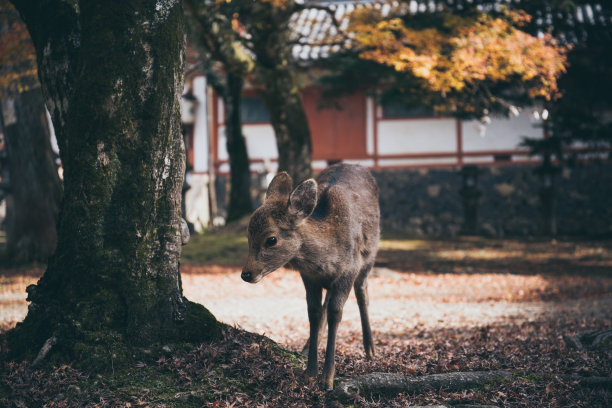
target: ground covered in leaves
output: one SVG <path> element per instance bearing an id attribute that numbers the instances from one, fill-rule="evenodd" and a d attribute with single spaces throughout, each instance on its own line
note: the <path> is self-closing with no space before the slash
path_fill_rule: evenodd
<path id="1" fill-rule="evenodd" d="M 388 238 L 382 242 L 376 268 L 370 280 L 370 311 L 377 355 L 371 362 L 363 356 L 358 310 L 353 295 L 347 302 L 337 341 L 337 381 L 372 372 L 392 372 L 412 376 L 463 371 L 509 370 L 517 374 L 509 381 L 490 383 L 457 392 L 442 389 L 407 395 L 361 397 L 347 404 L 376 407 L 403 407 L 413 405 L 485 405 L 503 407 L 607 407 L 612 405 L 612 389 L 583 387 L 568 374 L 584 377 L 608 377 L 612 375 L 612 350 L 609 343 L 592 348 L 575 344 L 575 339 L 587 338 L 586 333 L 612 329 L 612 241 L 528 241 L 465 239 L 450 241 L 420 241 Z M 183 264 L 183 286 L 187 298 L 205 304 L 219 319 L 229 324 L 223 343 L 194 345 L 160 345 L 147 350 L 132 365 L 106 373 L 92 373 L 67 366 L 33 368 L 26 363 L 4 365 L 0 381 L 0 406 L 26 407 L 123 406 L 177 407 L 224 406 L 318 407 L 338 405 L 316 385 L 301 378 L 305 360 L 296 353 L 307 339 L 308 327 L 304 291 L 298 273 L 280 269 L 255 286 L 241 282 L 237 259 L 228 248 L 230 265 L 218 266 L 194 256 Z M 42 269 L 3 271 L 0 283 L 0 328 L 9 329 L 26 314 L 23 288 L 36 280 Z M 235 239 L 237 255 L 244 242 Z"/>

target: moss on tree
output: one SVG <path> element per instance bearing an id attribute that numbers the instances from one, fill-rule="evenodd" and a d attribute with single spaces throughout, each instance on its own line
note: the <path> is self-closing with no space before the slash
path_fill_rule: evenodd
<path id="1" fill-rule="evenodd" d="M 31 31 L 39 59 L 41 83 L 54 119 L 64 171 L 64 200 L 60 214 L 57 250 L 38 284 L 29 288 L 30 310 L 25 320 L 7 335 L 9 347 L 13 355 L 33 358 L 49 338 L 55 338 L 52 354 L 75 360 L 90 367 L 115 366 L 131 356 L 138 347 L 154 343 L 185 340 L 202 341 L 220 338 L 220 325 L 205 308 L 187 301 L 182 294 L 179 267 L 181 248 L 181 193 L 185 168 L 185 154 L 180 128 L 180 97 L 184 57 L 183 16 L 181 1 L 125 1 L 110 7 L 101 3 L 81 1 L 68 10 L 65 3 L 58 0 L 41 2 L 48 14 L 42 17 L 34 2 L 15 2 Z"/>

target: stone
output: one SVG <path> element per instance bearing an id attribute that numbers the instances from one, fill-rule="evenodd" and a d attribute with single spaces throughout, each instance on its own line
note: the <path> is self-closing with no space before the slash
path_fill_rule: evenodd
<path id="1" fill-rule="evenodd" d="M 514 186 L 510 184 L 506 183 L 502 183 L 494 186 L 494 189 L 501 195 L 505 197 L 507 197 L 513 194 L 516 190 Z"/>
<path id="2" fill-rule="evenodd" d="M 441 186 L 437 184 L 435 184 L 427 187 L 427 192 L 430 198 L 437 198 L 439 195 L 441 190 Z"/>

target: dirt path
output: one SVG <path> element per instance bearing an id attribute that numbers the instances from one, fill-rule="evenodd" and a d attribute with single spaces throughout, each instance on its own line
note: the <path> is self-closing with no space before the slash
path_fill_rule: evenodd
<path id="1" fill-rule="evenodd" d="M 503 370 L 528 373 L 556 373 L 583 377 L 598 376 L 608 377 L 612 372 L 612 351 L 605 349 L 578 349 L 565 341 L 568 335 L 612 328 L 612 276 L 596 274 L 579 274 L 583 269 L 576 268 L 573 274 L 447 273 L 410 273 L 378 268 L 369 279 L 370 313 L 377 356 L 372 360 L 366 360 L 363 353 L 359 315 L 354 295 L 347 302 L 339 332 L 336 355 L 337 369 L 336 376 L 339 380 L 376 372 L 394 373 L 417 377 L 440 373 Z M 183 292 L 189 299 L 206 305 L 219 320 L 255 333 L 264 334 L 286 347 L 299 351 L 308 337 L 308 324 L 304 289 L 298 273 L 285 270 L 276 271 L 254 286 L 243 282 L 238 267 L 182 265 Z M 610 407 L 611 402 L 609 390 L 584 388 L 570 380 L 529 376 L 483 388 L 458 391 L 436 390 L 411 395 L 404 394 L 388 399 L 362 401 L 355 406 L 381 407 L 402 407 L 414 405 L 464 404 L 517 407 Z M 0 330 L 11 328 L 26 315 L 25 287 L 36 281 L 42 270 L 0 275 Z M 323 392 L 298 381 L 286 383 L 271 395 L 281 396 L 290 402 L 272 406 L 322 406 Z M 263 378 L 275 369 L 257 352 L 260 345 L 256 342 L 245 348 L 241 342 L 236 351 L 238 357 L 223 364 L 237 364 L 233 369 L 252 371 Z M 245 404 L 245 395 L 220 391 L 228 406 L 256 406 L 255 401 Z M 189 371 L 192 358 L 172 360 L 171 369 Z M 131 398 L 135 402 L 147 397 L 137 391 Z M 209 347 L 234 347 L 230 340 L 226 344 Z M 260 395 L 257 403 L 267 400 Z M 196 375 L 206 375 L 206 369 Z M 323 346 L 319 350 L 322 359 Z"/>
<path id="2" fill-rule="evenodd" d="M 612 309 L 612 277 L 582 276 L 565 276 L 492 274 L 426 274 L 400 273 L 384 268 L 376 268 L 369 281 L 370 309 L 373 332 L 399 335 L 413 329 L 474 328 L 489 325 L 519 324 L 564 315 L 573 319 L 588 317 L 592 319 L 607 318 L 606 312 Z M 183 270 L 183 286 L 185 295 L 192 300 L 206 305 L 218 319 L 231 325 L 236 325 L 253 332 L 263 334 L 292 349 L 297 349 L 307 340 L 308 324 L 304 289 L 298 273 L 283 269 L 272 274 L 256 285 L 247 284 L 240 279 L 240 269 L 232 267 L 184 265 Z M 25 287 L 37 281 L 36 273 L 0 279 L 0 328 L 5 329 L 13 326 L 27 314 Z M 341 343 L 360 335 L 359 314 L 355 298 L 352 293 L 345 307 L 339 334 Z"/>
<path id="3" fill-rule="evenodd" d="M 605 318 L 607 311 L 612 310 L 612 278 L 594 277 L 549 277 L 538 275 L 480 274 L 419 274 L 401 273 L 383 268 L 375 270 L 369 281 L 371 319 L 374 333 L 383 333 L 387 336 L 400 335 L 415 328 L 430 330 L 449 328 L 475 328 L 490 325 L 506 325 L 555 318 L 561 315 L 574 319 L 587 316 L 594 319 Z M 186 266 L 182 276 L 185 294 L 188 298 L 206 305 L 217 318 L 224 322 L 267 336 L 292 349 L 300 348 L 308 337 L 308 323 L 304 289 L 298 273 L 286 270 L 276 271 L 254 286 L 241 281 L 239 268 L 204 267 Z M 353 293 L 347 302 L 339 332 L 339 342 L 360 341 L 360 324 L 358 308 Z"/>

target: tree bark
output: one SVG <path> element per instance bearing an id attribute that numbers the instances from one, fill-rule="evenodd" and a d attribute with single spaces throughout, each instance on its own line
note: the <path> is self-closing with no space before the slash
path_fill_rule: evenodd
<path id="1" fill-rule="evenodd" d="M 10 124 L 3 123 L 4 132 L 8 154 L 9 188 L 7 196 L 7 258 L 10 262 L 17 263 L 36 261 L 46 262 L 55 249 L 57 242 L 56 225 L 61 195 L 61 186 L 51 145 L 46 116 L 40 88 L 35 88 L 24 93 L 15 95 L 13 99 L 14 103 L 15 122 Z"/>
<path id="2" fill-rule="evenodd" d="M 242 130 L 240 113 L 241 99 L 241 95 L 243 87 L 243 79 L 231 73 L 228 72 L 225 92 L 223 97 L 226 116 L 226 145 L 229 157 L 230 171 L 230 196 L 228 209 L 227 222 L 231 222 L 239 219 L 249 214 L 253 210 L 250 187 L 251 182 L 250 177 L 250 169 L 246 143 Z"/>
<path id="3" fill-rule="evenodd" d="M 270 114 L 270 120 L 275 132 L 276 141 L 279 155 L 278 164 L 279 171 L 287 171 L 291 176 L 295 185 L 311 177 L 311 155 L 312 151 L 309 126 L 300 95 L 300 89 L 296 84 L 292 73 L 285 67 L 279 66 L 274 70 L 263 70 L 260 74 L 264 86 L 259 92 Z"/>
<path id="4" fill-rule="evenodd" d="M 60 214 L 57 249 L 38 285 L 27 288 L 31 303 L 27 317 L 8 336 L 11 351 L 32 356 L 48 338 L 57 337 L 57 348 L 82 362 L 104 357 L 127 344 L 146 344 L 177 339 L 200 340 L 220 336 L 220 326 L 207 310 L 183 299 L 179 269 L 181 246 L 181 193 L 185 168 L 185 152 L 180 130 L 180 92 L 182 88 L 184 51 L 183 14 L 181 1 L 123 1 L 110 4 L 95 1 L 15 0 L 14 4 L 22 15 L 31 34 L 36 50 L 42 89 L 54 123 L 64 170 L 64 197 Z"/>

